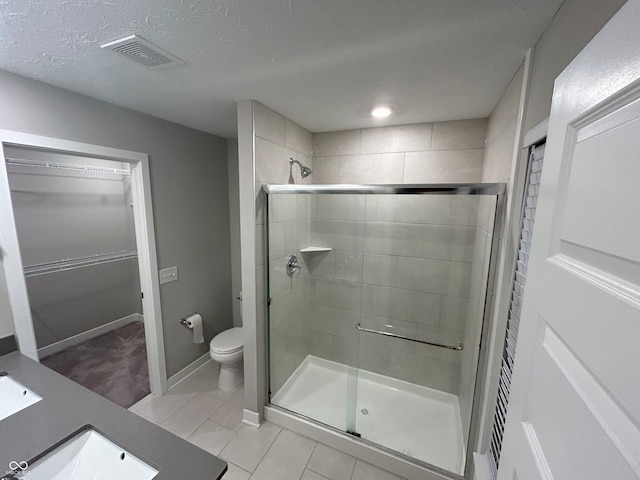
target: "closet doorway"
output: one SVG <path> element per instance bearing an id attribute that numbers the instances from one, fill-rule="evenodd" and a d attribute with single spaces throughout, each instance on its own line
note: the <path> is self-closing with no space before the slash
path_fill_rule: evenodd
<path id="1" fill-rule="evenodd" d="M 22 353 L 49 366 L 125 407 L 134 398 L 149 391 L 159 394 L 166 391 L 167 385 L 148 160 L 147 154 L 0 130 L 0 234 L 2 261 L 13 315 L 16 338 Z M 74 367 L 74 358 L 84 365 Z"/>

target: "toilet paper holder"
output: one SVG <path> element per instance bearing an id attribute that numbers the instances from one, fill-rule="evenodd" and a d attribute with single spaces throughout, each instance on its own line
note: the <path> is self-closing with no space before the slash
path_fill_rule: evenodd
<path id="1" fill-rule="evenodd" d="M 181 318 L 179 321 L 180 324 L 188 328 L 187 318 Z M 192 313 L 195 314 L 199 314 L 196 312 Z"/>

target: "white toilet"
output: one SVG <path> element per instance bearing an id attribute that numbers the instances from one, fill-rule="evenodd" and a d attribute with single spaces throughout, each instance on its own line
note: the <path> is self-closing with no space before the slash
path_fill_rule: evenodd
<path id="1" fill-rule="evenodd" d="M 243 332 L 241 327 L 235 327 L 224 331 L 214 337 L 210 343 L 210 355 L 213 360 L 221 364 L 219 375 L 218 384 L 219 389 L 228 390 L 241 386 L 243 383 Z"/>

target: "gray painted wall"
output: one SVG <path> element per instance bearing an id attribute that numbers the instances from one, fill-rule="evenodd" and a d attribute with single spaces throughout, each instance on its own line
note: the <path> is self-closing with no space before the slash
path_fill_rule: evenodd
<path id="1" fill-rule="evenodd" d="M 536 45 L 535 50 L 528 103 L 525 115 L 525 132 L 533 127 L 548 117 L 550 112 L 553 87 L 556 78 L 573 59 L 620 8 L 627 0 L 566 0 Z"/>
<path id="2" fill-rule="evenodd" d="M 229 202 L 227 178 L 227 156 L 225 139 L 188 128 L 5 72 L 0 72 L 0 129 L 15 131 L 144 152 L 149 155 L 159 267 L 179 266 L 179 281 L 160 287 L 168 375 L 172 375 L 208 351 L 208 339 L 232 325 L 232 300 L 230 277 Z M 195 311 L 201 313 L 205 319 L 206 343 L 198 345 L 192 343 L 190 332 L 178 323 L 180 318 Z M 7 303 L 6 297 L 0 299 L 0 303 Z"/>

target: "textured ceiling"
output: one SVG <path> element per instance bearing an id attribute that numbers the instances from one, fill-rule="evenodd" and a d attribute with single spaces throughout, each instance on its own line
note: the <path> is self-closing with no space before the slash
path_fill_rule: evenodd
<path id="1" fill-rule="evenodd" d="M 488 116 L 521 62 L 528 47 L 534 44 L 563 0 L 100 0 L 0 0 L 0 68 L 77 92 L 215 134 L 233 138 L 236 133 L 235 101 L 255 98 L 315 132 L 389 124 L 412 123 Z M 100 44 L 135 32 L 186 62 L 184 66 L 152 70 L 101 48 Z M 372 105 L 381 102 L 392 105 L 396 114 L 382 122 L 373 120 L 368 113 Z"/>

